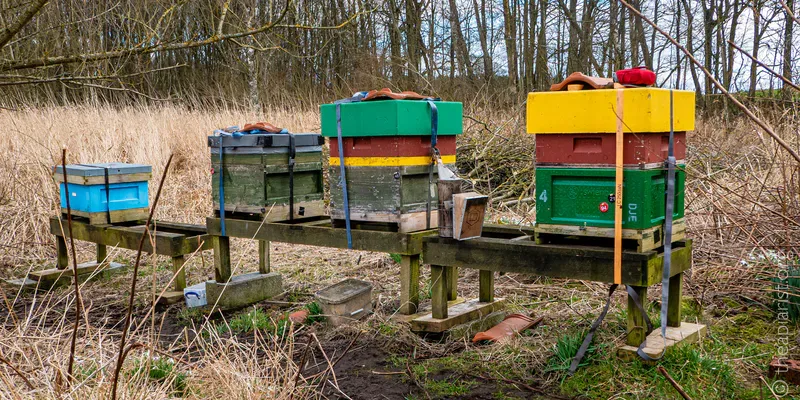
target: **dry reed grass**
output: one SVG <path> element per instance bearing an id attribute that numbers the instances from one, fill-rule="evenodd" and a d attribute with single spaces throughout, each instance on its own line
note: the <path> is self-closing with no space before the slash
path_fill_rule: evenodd
<path id="1" fill-rule="evenodd" d="M 46 219 L 57 212 L 57 190 L 49 169 L 58 162 L 62 146 L 68 146 L 68 163 L 120 161 L 150 164 L 156 177 L 171 151 L 176 155 L 157 214 L 158 219 L 201 224 L 211 211 L 208 149 L 205 138 L 213 128 L 265 119 L 296 132 L 320 130 L 317 113 L 277 110 L 261 116 L 233 110 L 203 112 L 169 108 L 112 109 L 74 107 L 0 112 L 0 123 L 5 133 L 0 139 L 0 278 L 16 277 L 29 269 L 51 264 L 56 255 Z M 762 278 L 772 273 L 778 263 L 796 258 L 800 217 L 797 165 L 745 121 L 720 116 L 701 119 L 690 139 L 686 209 L 690 235 L 695 239 L 695 268 L 685 290 L 697 297 L 732 291 L 761 297 L 768 286 Z M 21 298 L 19 293 L 4 292 L 16 313 L 7 312 L 0 332 L 0 354 L 35 384 L 31 391 L 11 368 L 0 367 L 0 380 L 13 389 L 0 392 L 0 398 L 107 398 L 117 344 L 122 296 L 107 288 L 85 283 L 89 294 L 78 346 L 78 372 L 101 365 L 69 389 L 54 384 L 65 369 L 73 296 L 66 291 Z M 141 327 L 131 339 L 176 356 L 176 369 L 187 374 L 186 383 L 197 398 L 300 398 L 317 395 L 303 380 L 294 387 L 296 349 L 292 334 L 282 341 L 257 336 L 244 342 L 234 337 L 181 337 L 185 331 L 166 343 L 160 338 L 162 322 L 147 310 L 150 299 L 168 284 L 172 274 L 157 269 L 158 257 L 144 258 L 152 267 L 143 283 L 135 326 Z M 473 109 L 459 144 L 460 167 L 481 191 L 494 194 L 492 220 L 530 224 L 533 207 L 533 139 L 524 133 L 521 113 Z M 311 247 L 272 244 L 273 267 L 284 273 L 286 290 L 295 293 L 310 293 L 345 276 L 371 281 L 379 295 L 376 319 L 383 320 L 389 317 L 400 285 L 391 261 L 384 255 L 362 252 L 330 252 Z M 496 290 L 520 311 L 534 307 L 548 318 L 554 330 L 569 328 L 573 320 L 565 315 L 591 316 L 599 308 L 603 290 L 600 284 L 559 285 L 541 278 L 509 274 L 497 279 Z M 172 381 L 156 382 L 137 372 L 136 362 L 153 360 L 140 349 L 133 350 L 124 370 L 120 398 L 169 398 Z M 543 366 L 548 354 L 531 350 L 530 342 L 542 349 L 550 348 L 556 338 L 537 333 L 509 345 L 523 353 L 527 367 Z M 466 347 L 464 342 L 433 346 L 403 333 L 386 339 L 398 346 L 412 346 L 424 354 L 439 355 Z M 237 239 L 232 247 L 235 270 L 254 266 L 256 243 Z M 210 254 L 194 256 L 187 262 L 188 282 L 199 282 L 212 274 Z M 787 141 L 798 147 L 797 115 L 788 115 L 776 129 Z M 476 271 L 463 271 L 460 289 L 465 296 L 477 294 Z M 79 242 L 79 259 L 93 256 L 93 247 Z M 508 356 L 503 350 L 486 349 L 485 359 Z M 130 252 L 113 250 L 109 257 L 130 257 Z"/>

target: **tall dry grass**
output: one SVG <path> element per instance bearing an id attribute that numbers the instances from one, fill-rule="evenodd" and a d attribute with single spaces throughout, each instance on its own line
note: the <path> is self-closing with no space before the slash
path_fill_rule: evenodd
<path id="1" fill-rule="evenodd" d="M 201 224 L 211 212 L 209 158 L 205 137 L 215 128 L 264 119 L 294 131 L 320 131 L 317 112 L 277 110 L 260 115 L 232 110 L 188 111 L 174 107 L 126 109 L 72 107 L 0 112 L 4 135 L 0 136 L 0 278 L 18 277 L 24 271 L 54 263 L 55 250 L 46 219 L 58 212 L 57 187 L 51 178 L 51 167 L 59 161 L 61 149 L 66 146 L 70 163 L 121 161 L 152 164 L 154 176 L 159 176 L 169 153 L 176 153 L 157 213 L 159 219 Z M 724 291 L 763 296 L 770 285 L 763 278 L 772 275 L 779 264 L 796 260 L 800 236 L 800 196 L 798 166 L 747 120 L 721 115 L 701 118 L 689 139 L 686 213 L 690 235 L 695 241 L 695 266 L 685 290 L 696 297 Z M 122 297 L 112 291 L 95 291 L 88 299 L 77 352 L 79 378 L 72 388 L 56 384 L 65 371 L 73 296 L 67 290 L 21 298 L 19 294 L 4 289 L 0 315 L 0 355 L 34 384 L 30 390 L 12 368 L 0 365 L 0 381 L 12 389 L 0 392 L 0 398 L 107 398 L 117 343 Z M 265 336 L 242 342 L 235 337 L 179 337 L 166 344 L 161 338 L 161 325 L 148 310 L 148 294 L 139 297 L 136 324 L 139 328 L 131 340 L 148 346 L 133 350 L 122 373 L 121 398 L 169 398 L 174 381 L 155 381 L 142 374 L 141 362 L 154 362 L 160 351 L 175 357 L 175 370 L 185 374 L 190 397 L 277 398 L 316 396 L 303 379 L 294 387 L 297 366 L 291 361 L 296 355 L 292 335 L 280 341 Z M 468 110 L 464 136 L 459 139 L 459 166 L 478 189 L 493 196 L 492 220 L 531 224 L 534 209 L 533 138 L 524 133 L 524 117 L 519 110 L 483 110 Z M 364 253 L 316 252 L 294 246 L 274 245 L 276 261 L 289 278 L 285 285 L 306 292 L 347 275 L 369 279 L 380 288 L 395 292 L 399 281 L 383 256 Z M 796 148 L 800 145 L 799 116 L 790 113 L 774 119 L 777 131 Z M 190 283 L 210 272 L 210 259 L 199 256 L 188 263 Z M 238 266 L 254 259 L 255 247 L 251 241 L 234 249 Z M 142 291 L 160 292 L 166 281 L 153 272 L 152 284 L 144 283 Z M 93 247 L 79 242 L 79 258 L 91 258 Z M 155 267 L 159 260 L 150 257 L 147 262 Z M 111 253 L 122 258 L 127 253 Z M 373 266 L 364 271 L 364 263 Z"/>

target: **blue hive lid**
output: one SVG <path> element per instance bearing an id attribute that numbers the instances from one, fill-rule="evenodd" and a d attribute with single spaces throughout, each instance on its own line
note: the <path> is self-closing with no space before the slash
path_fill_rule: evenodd
<path id="1" fill-rule="evenodd" d="M 131 174 L 140 173 L 152 173 L 152 167 L 148 165 L 114 162 L 110 163 L 80 164 L 70 164 L 66 166 L 67 174 L 69 175 L 82 176 L 103 176 L 105 173 L 105 169 L 108 168 L 109 175 Z M 55 174 L 63 174 L 61 165 L 55 167 Z"/>

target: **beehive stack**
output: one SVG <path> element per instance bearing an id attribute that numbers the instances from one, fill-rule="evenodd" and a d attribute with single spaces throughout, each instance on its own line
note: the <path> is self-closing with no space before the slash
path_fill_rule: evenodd
<path id="1" fill-rule="evenodd" d="M 376 100 L 341 104 L 341 131 L 350 217 L 352 221 L 390 225 L 400 232 L 411 232 L 438 227 L 437 196 L 436 186 L 437 172 L 432 162 L 431 143 L 431 107 L 427 101 L 413 100 Z M 345 219 L 341 181 L 340 158 L 335 104 L 321 105 L 322 135 L 330 138 L 330 160 L 329 179 L 331 191 L 331 217 L 336 225 Z M 437 147 L 445 164 L 453 168 L 456 161 L 456 135 L 462 133 L 462 103 L 436 101 L 438 116 Z"/>
<path id="2" fill-rule="evenodd" d="M 212 195 L 215 212 L 220 212 L 220 174 L 222 174 L 222 189 L 225 211 L 231 215 L 264 217 L 269 221 L 285 221 L 291 218 L 306 218 L 324 214 L 322 171 L 321 135 L 312 133 L 303 133 L 293 134 L 295 150 L 293 172 L 289 172 L 291 145 L 290 135 L 283 133 L 260 133 L 235 136 L 208 136 L 208 145 L 210 149 L 212 169 Z M 290 215 L 290 192 L 292 192 L 294 213 Z M 223 154 L 220 161 L 220 150 Z"/>
<path id="3" fill-rule="evenodd" d="M 635 243 L 638 251 L 652 250 L 663 245 L 666 196 L 666 167 L 670 127 L 670 90 L 654 88 L 627 88 L 529 93 L 527 105 L 527 132 L 536 135 L 536 235 L 539 242 L 546 243 L 577 236 L 604 238 L 614 238 L 615 171 L 617 116 L 617 92 L 622 91 L 622 123 L 624 135 L 623 163 L 624 167 L 622 228 L 624 240 Z M 684 190 L 685 174 L 683 167 L 686 150 L 686 132 L 694 129 L 694 92 L 675 90 L 674 95 L 674 152 L 678 165 L 676 175 L 673 241 L 684 237 Z"/>
<path id="4" fill-rule="evenodd" d="M 71 164 L 66 166 L 67 179 L 69 194 L 65 189 L 64 178 L 62 166 L 55 167 L 53 176 L 60 188 L 61 209 L 63 214 L 67 213 L 66 195 L 70 197 L 71 215 L 87 219 L 92 225 L 110 224 L 147 219 L 149 211 L 148 182 L 152 176 L 152 168 L 148 165 L 121 163 L 114 163 L 84 164 Z"/>

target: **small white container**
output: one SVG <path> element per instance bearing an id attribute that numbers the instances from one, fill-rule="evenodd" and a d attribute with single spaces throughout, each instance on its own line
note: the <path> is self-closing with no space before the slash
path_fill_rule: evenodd
<path id="1" fill-rule="evenodd" d="M 184 288 L 184 296 L 187 307 L 190 308 L 199 307 L 207 305 L 206 288 L 205 282 L 197 284 Z"/>

